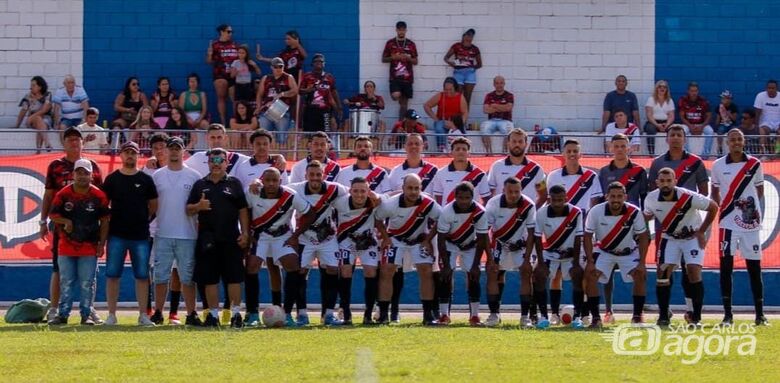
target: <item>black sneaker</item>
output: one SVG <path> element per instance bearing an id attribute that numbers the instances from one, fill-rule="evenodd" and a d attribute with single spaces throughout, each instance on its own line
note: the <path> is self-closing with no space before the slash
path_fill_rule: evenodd
<path id="1" fill-rule="evenodd" d="M 203 322 L 203 326 L 206 327 L 219 327 L 220 323 L 218 318 L 214 316 L 209 312 L 207 316 L 205 321 Z"/>
<path id="2" fill-rule="evenodd" d="M 48 321 L 47 324 L 50 325 L 67 325 L 68 319 L 67 317 L 59 316 L 61 315 L 57 315 L 53 317 L 53 319 Z"/>
<path id="3" fill-rule="evenodd" d="M 764 315 L 762 315 L 757 317 L 756 316 L 755 323 L 758 326 L 771 326 L 771 325 L 768 320 Z"/>
<path id="4" fill-rule="evenodd" d="M 154 314 L 149 318 L 155 325 L 161 325 L 164 323 L 164 319 L 161 311 L 159 310 L 155 310 Z"/>
<path id="5" fill-rule="evenodd" d="M 432 319 L 428 319 L 423 321 L 423 326 L 428 326 L 432 327 L 439 326 L 440 324 L 438 320 Z"/>
<path id="6" fill-rule="evenodd" d="M 84 326 L 94 326 L 96 323 L 88 316 L 83 316 L 81 319 L 81 320 L 80 324 Z"/>
<path id="7" fill-rule="evenodd" d="M 193 313 L 188 314 L 186 318 L 185 324 L 189 326 L 201 327 L 204 325 L 203 324 L 198 315 L 196 312 L 191 312 Z"/>
<path id="8" fill-rule="evenodd" d="M 230 328 L 234 328 L 238 329 L 243 328 L 244 324 L 242 317 L 240 313 L 235 313 L 231 318 Z"/>
<path id="9" fill-rule="evenodd" d="M 670 325 L 670 320 L 665 318 L 663 319 L 659 318 L 656 323 L 657 326 L 662 327 L 669 327 Z"/>
<path id="10" fill-rule="evenodd" d="M 366 315 L 365 314 L 362 323 L 362 325 L 367 326 L 374 326 L 378 324 L 378 322 L 375 322 L 372 318 L 370 313 Z"/>
<path id="11" fill-rule="evenodd" d="M 725 315 L 721 323 L 721 326 L 732 326 L 733 324 L 733 316 L 730 314 L 725 314 Z"/>

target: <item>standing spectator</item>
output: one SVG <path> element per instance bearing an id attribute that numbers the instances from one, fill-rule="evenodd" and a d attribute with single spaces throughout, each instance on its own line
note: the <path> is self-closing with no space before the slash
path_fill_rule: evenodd
<path id="1" fill-rule="evenodd" d="M 146 310 L 149 297 L 149 265 L 151 252 L 149 238 L 150 234 L 149 227 L 150 218 L 155 215 L 157 208 L 157 191 L 152 177 L 137 169 L 137 159 L 141 148 L 134 142 L 130 141 L 122 144 L 120 155 L 122 167 L 106 177 L 102 189 L 110 201 L 111 209 L 111 219 L 109 225 L 106 272 L 107 280 L 107 299 L 109 312 L 105 325 L 118 325 L 116 314 L 119 291 L 119 283 L 124 267 L 127 253 L 129 252 L 135 279 L 135 289 L 139 315 L 138 326 L 152 326 L 162 323 L 162 316 L 157 324 L 147 316 Z"/>
<path id="2" fill-rule="evenodd" d="M 427 128 L 423 123 L 419 122 L 420 116 L 414 109 L 408 109 L 404 117 L 401 121 L 396 122 L 392 130 L 393 135 L 392 140 L 392 145 L 396 150 L 400 150 L 405 147 L 405 143 L 408 134 L 416 133 L 421 137 L 424 143 L 424 149 L 427 149 L 427 138 L 425 135 Z"/>
<path id="3" fill-rule="evenodd" d="M 200 130 L 207 130 L 209 123 L 207 109 L 207 97 L 204 91 L 199 90 L 199 76 L 195 73 L 191 73 L 187 76 L 188 90 L 180 94 L 179 99 L 179 105 L 183 110 L 186 117 L 187 123 L 191 129 Z M 200 149 L 204 147 L 204 141 L 202 132 L 193 135 L 191 145 Z"/>
<path id="4" fill-rule="evenodd" d="M 708 101 L 703 97 L 699 95 L 699 85 L 695 82 L 689 82 L 687 90 L 687 94 L 681 97 L 678 102 L 678 111 L 683 124 L 687 127 L 687 133 L 693 136 L 699 136 L 703 135 L 707 136 L 704 142 L 704 146 L 700 155 L 705 159 L 709 156 L 712 142 L 713 129 L 709 124 L 712 114 Z"/>
<path id="5" fill-rule="evenodd" d="M 674 115 L 675 107 L 674 102 L 671 96 L 671 91 L 668 82 L 664 80 L 658 80 L 655 85 L 653 95 L 649 96 L 645 105 L 645 112 L 647 120 L 644 126 L 644 131 L 649 135 L 647 138 L 648 150 L 651 155 L 655 155 L 655 135 L 658 133 L 665 133 L 670 125 L 674 123 Z"/>
<path id="6" fill-rule="evenodd" d="M 165 127 L 169 118 L 171 117 L 172 110 L 178 106 L 178 100 L 175 93 L 171 88 L 169 77 L 159 77 L 157 81 L 157 89 L 153 94 L 150 103 L 153 111 L 154 119 L 160 127 Z"/>
<path id="7" fill-rule="evenodd" d="M 498 134 L 506 135 L 513 127 L 512 112 L 514 102 L 514 98 L 513 94 L 505 90 L 505 79 L 501 76 L 496 76 L 493 81 L 494 91 L 485 95 L 483 106 L 483 112 L 488 115 L 488 120 L 483 122 L 480 127 L 483 134 L 483 143 L 488 154 L 492 154 L 492 139 L 491 135 Z"/>
<path id="8" fill-rule="evenodd" d="M 36 154 L 40 154 L 41 148 L 45 147 L 49 152 L 51 149 L 51 145 L 45 131 L 51 128 L 52 124 L 51 111 L 51 94 L 48 90 L 47 82 L 40 76 L 36 76 L 31 79 L 30 86 L 30 92 L 22 98 L 19 104 L 20 110 L 16 123 L 17 128 L 27 128 L 39 130 L 36 134 Z"/>
<path id="9" fill-rule="evenodd" d="M 340 116 L 342 112 L 341 105 L 338 101 L 340 98 L 336 86 L 335 77 L 330 73 L 324 72 L 325 58 L 320 52 L 313 56 L 312 65 L 312 71 L 304 74 L 299 93 L 305 96 L 303 103 L 304 107 L 303 130 L 309 132 L 323 131 L 328 132 L 337 130 L 335 124 L 336 116 Z"/>
<path id="10" fill-rule="evenodd" d="M 599 134 L 605 130 L 608 123 L 614 122 L 614 113 L 618 110 L 623 110 L 628 117 L 628 122 L 640 125 L 640 118 L 638 108 L 638 103 L 636 95 L 632 92 L 627 90 L 628 79 L 623 75 L 618 75 L 615 80 L 616 89 L 608 93 L 604 99 L 602 119 L 601 127 L 598 131 Z"/>
<path id="11" fill-rule="evenodd" d="M 75 127 L 81 132 L 84 137 L 83 142 L 83 150 L 90 151 L 96 153 L 102 153 L 108 149 L 108 132 L 97 123 L 99 116 L 99 110 L 93 106 L 87 109 L 85 117 L 85 122 Z"/>
<path id="12" fill-rule="evenodd" d="M 53 96 L 52 101 L 54 105 L 54 120 L 58 122 L 59 129 L 64 130 L 70 127 L 75 127 L 83 122 L 86 112 L 89 107 L 89 99 L 85 90 L 81 86 L 77 86 L 74 76 L 69 74 L 65 76 L 63 83 L 63 87 L 56 90 Z"/>
<path id="13" fill-rule="evenodd" d="M 387 41 L 382 54 L 382 63 L 390 63 L 389 70 L 389 85 L 392 99 L 399 102 L 399 119 L 402 119 L 406 112 L 408 105 L 408 100 L 413 98 L 413 66 L 418 64 L 418 55 L 415 43 L 406 37 L 407 25 L 403 20 L 396 23 L 396 37 Z"/>
<path id="14" fill-rule="evenodd" d="M 236 111 L 230 122 L 231 129 L 241 132 L 238 136 L 238 142 L 235 146 L 236 149 L 248 149 L 247 140 L 247 133 L 258 129 L 258 120 L 251 112 L 246 102 L 244 101 L 236 101 Z"/>
<path id="15" fill-rule="evenodd" d="M 77 128 L 68 128 L 63 134 L 64 156 L 51 162 L 47 168 L 46 174 L 45 189 L 41 204 L 40 238 L 46 241 L 49 233 L 48 219 L 52 206 L 52 202 L 57 192 L 73 183 L 75 163 L 82 158 L 83 144 L 83 135 Z M 52 237 L 52 258 L 53 266 L 50 284 L 50 299 L 52 308 L 47 315 L 47 320 L 52 320 L 56 315 L 56 308 L 60 302 L 60 273 L 58 258 L 60 231 L 54 230 Z M 99 187 L 102 183 L 102 175 L 96 162 L 92 161 L 92 185 Z M 103 323 L 97 314 L 93 309 L 91 319 L 97 323 Z"/>
<path id="16" fill-rule="evenodd" d="M 284 72 L 285 65 L 283 60 L 276 56 L 271 62 L 271 66 L 272 70 L 271 74 L 262 77 L 260 87 L 257 93 L 255 115 L 259 116 L 259 123 L 260 127 L 268 131 L 287 132 L 290 127 L 290 110 L 288 110 L 282 118 L 277 121 L 272 120 L 264 114 L 275 100 L 280 99 L 289 106 L 293 104 L 294 98 L 298 93 L 298 86 L 294 76 Z M 277 142 L 286 142 L 286 135 L 277 134 L 276 138 Z"/>
<path id="17" fill-rule="evenodd" d="M 148 100 L 141 90 L 139 81 L 135 76 L 127 78 L 123 91 L 115 97 L 114 105 L 114 109 L 117 114 L 111 126 L 124 129 L 134 122 L 141 107 L 149 105 Z"/>
<path id="18" fill-rule="evenodd" d="M 739 110 L 736 104 L 732 103 L 732 93 L 728 90 L 724 90 L 720 95 L 721 100 L 716 115 L 715 124 L 717 128 L 716 132 L 717 136 L 717 147 L 715 151 L 719 157 L 722 153 L 722 146 L 723 136 L 730 130 L 737 127 L 737 115 Z"/>
<path id="19" fill-rule="evenodd" d="M 436 139 L 439 151 L 444 152 L 445 150 L 446 134 L 457 129 L 454 122 L 455 117 L 460 117 L 464 127 L 468 118 L 468 105 L 464 96 L 459 91 L 456 80 L 452 77 L 448 77 L 444 80 L 443 87 L 443 91 L 438 93 L 433 96 L 423 105 L 426 112 L 434 121 L 433 127 L 437 135 Z M 436 107 L 436 113 L 434 115 L 433 107 Z"/>
<path id="20" fill-rule="evenodd" d="M 262 73 L 259 67 L 249 56 L 249 48 L 245 45 L 238 46 L 238 58 L 231 63 L 230 68 L 230 75 L 235 83 L 235 92 L 234 102 L 236 103 L 235 107 L 237 108 L 237 103 L 242 101 L 247 102 L 253 100 L 255 96 L 252 79 L 252 72 L 256 73 L 258 76 Z"/>
<path id="21" fill-rule="evenodd" d="M 462 34 L 462 40 L 452 45 L 444 57 L 444 61 L 449 65 L 454 68 L 453 75 L 459 86 L 463 87 L 463 92 L 467 102 L 470 105 L 471 96 L 476 83 L 476 70 L 482 67 L 482 61 L 480 49 L 472 43 L 475 33 L 475 29 L 471 28 Z"/>
<path id="22" fill-rule="evenodd" d="M 294 30 L 288 30 L 285 35 L 285 48 L 277 56 L 282 59 L 284 64 L 284 71 L 298 80 L 303 70 L 303 64 L 307 55 L 298 32 Z M 256 45 L 256 58 L 260 61 L 268 63 L 272 65 L 272 58 L 264 57 L 261 53 L 260 43 Z"/>
<path id="23" fill-rule="evenodd" d="M 74 164 L 73 184 L 65 187 L 56 194 L 52 202 L 50 215 L 60 237 L 57 245 L 59 254 L 58 263 L 61 271 L 60 286 L 63 297 L 59 303 L 59 314 L 47 323 L 51 325 L 66 325 L 75 297 L 76 289 L 80 289 L 80 303 L 81 325 L 95 325 L 96 323 L 91 317 L 91 309 L 96 288 L 95 279 L 97 267 L 97 258 L 102 257 L 108 233 L 108 200 L 103 192 L 96 186 L 91 183 L 93 166 L 92 161 L 85 159 L 79 159 Z"/>
<path id="24" fill-rule="evenodd" d="M 769 80 L 766 85 L 766 90 L 757 94 L 754 103 L 754 107 L 759 128 L 761 131 L 761 145 L 766 148 L 762 148 L 768 153 L 771 153 L 771 145 L 768 141 L 766 136 L 768 136 L 772 133 L 777 133 L 780 126 L 780 97 L 778 97 L 778 84 L 776 80 Z"/>
<path id="25" fill-rule="evenodd" d="M 231 64 L 239 58 L 238 49 L 238 45 L 233 40 L 233 29 L 230 25 L 222 24 L 216 28 L 219 36 L 217 41 L 210 40 L 206 58 L 206 62 L 212 65 L 213 82 L 217 99 L 217 107 L 221 123 L 226 125 L 226 101 L 229 95 L 233 100 L 233 90 L 234 82 L 230 75 Z"/>
<path id="26" fill-rule="evenodd" d="M 763 134 L 756 124 L 756 113 L 754 108 L 747 107 L 742 113 L 741 123 L 740 124 L 739 129 L 745 137 L 745 144 L 744 151 L 749 154 L 756 155 L 765 153 L 765 149 L 763 145 L 762 146 L 760 140 Z"/>
<path id="27" fill-rule="evenodd" d="M 204 324 L 207 328 L 219 326 L 219 300 L 217 286 L 221 278 L 228 285 L 228 292 L 231 305 L 231 327 L 239 328 L 244 325 L 240 314 L 241 292 L 241 284 L 244 278 L 243 254 L 249 243 L 249 216 L 248 207 L 242 185 L 237 178 L 227 175 L 227 150 L 216 148 L 209 151 L 209 175 L 195 182 L 189 194 L 187 205 L 187 214 L 191 216 L 198 215 L 198 237 L 196 249 L 196 282 L 205 285 L 210 312 Z"/>

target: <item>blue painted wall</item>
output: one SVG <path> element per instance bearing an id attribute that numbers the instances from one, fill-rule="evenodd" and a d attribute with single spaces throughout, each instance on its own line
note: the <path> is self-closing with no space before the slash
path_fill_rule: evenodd
<path id="1" fill-rule="evenodd" d="M 720 91 L 730 89 L 734 95 L 734 102 L 741 108 L 752 106 L 756 94 L 764 89 L 766 80 L 780 78 L 780 41 L 777 37 L 778 16 L 780 12 L 780 2 L 761 0 L 698 0 L 688 1 L 656 0 L 656 80 L 665 79 L 669 81 L 675 101 L 685 93 L 689 81 L 697 81 L 700 85 L 700 91 L 708 100 L 713 108 L 718 105 Z"/>
<path id="2" fill-rule="evenodd" d="M 225 23 L 233 26 L 235 41 L 249 45 L 253 57 L 256 43 L 261 43 L 263 55 L 271 58 L 284 48 L 284 32 L 293 29 L 297 30 L 309 55 L 305 67 L 306 71 L 310 70 L 310 59 L 314 53 L 320 52 L 326 55 L 326 71 L 334 73 L 341 97 L 350 96 L 358 91 L 359 33 L 358 0 L 272 1 L 148 0 L 84 0 L 84 83 L 90 94 L 91 102 L 102 111 L 101 119 L 109 119 L 113 114 L 113 100 L 122 89 L 126 78 L 133 75 L 139 77 L 143 91 L 149 96 L 156 88 L 156 79 L 162 75 L 170 77 L 175 91 L 186 90 L 186 74 L 197 71 L 201 78 L 201 89 L 208 92 L 210 113 L 216 115 L 216 102 L 211 81 L 211 67 L 204 62 L 209 40 L 217 38 L 216 26 Z M 270 72 L 267 64 L 262 64 L 263 74 Z"/>

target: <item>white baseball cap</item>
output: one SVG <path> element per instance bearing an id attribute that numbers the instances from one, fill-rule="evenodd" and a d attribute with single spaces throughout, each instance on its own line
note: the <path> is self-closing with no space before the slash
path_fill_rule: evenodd
<path id="1" fill-rule="evenodd" d="M 76 160 L 74 167 L 74 171 L 80 168 L 82 168 L 86 170 L 91 173 L 92 173 L 93 169 L 92 168 L 92 164 L 90 160 L 81 158 L 83 159 Z"/>

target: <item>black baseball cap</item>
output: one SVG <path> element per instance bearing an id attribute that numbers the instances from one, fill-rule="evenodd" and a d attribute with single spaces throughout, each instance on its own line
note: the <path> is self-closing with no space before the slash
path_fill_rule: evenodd
<path id="1" fill-rule="evenodd" d="M 406 29 L 407 27 L 407 25 L 405 21 L 398 21 L 396 24 L 396 29 Z"/>
<path id="2" fill-rule="evenodd" d="M 475 34 L 475 30 L 472 28 L 469 29 L 463 33 L 464 37 L 466 35 L 469 35 L 474 36 Z"/>
<path id="3" fill-rule="evenodd" d="M 417 120 L 421 118 L 419 114 L 413 109 L 408 109 L 405 114 L 405 118 L 410 119 Z"/>
<path id="4" fill-rule="evenodd" d="M 65 130 L 63 134 L 63 138 L 66 138 L 73 135 L 80 137 L 78 138 L 83 138 L 83 136 L 80 130 L 75 127 L 70 127 Z"/>
<path id="5" fill-rule="evenodd" d="M 140 148 L 138 144 L 132 141 L 128 141 L 121 145 L 120 150 L 120 152 L 124 152 L 126 150 L 130 150 L 136 153 L 140 153 Z"/>
<path id="6" fill-rule="evenodd" d="M 167 147 L 178 146 L 183 149 L 185 146 L 184 142 L 179 136 L 175 136 L 168 139 L 166 145 Z"/>

